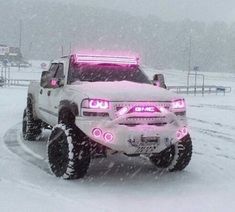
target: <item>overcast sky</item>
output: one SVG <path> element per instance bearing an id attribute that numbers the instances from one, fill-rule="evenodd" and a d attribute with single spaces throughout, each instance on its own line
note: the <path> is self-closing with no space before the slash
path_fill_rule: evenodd
<path id="1" fill-rule="evenodd" d="M 147 15 L 152 14 L 158 16 L 164 20 L 181 20 L 187 18 L 194 20 L 204 21 L 209 22 L 214 21 L 218 21 L 235 22 L 235 0 L 60 0 L 66 2 L 76 2 L 80 4 L 85 4 L 89 5 L 109 8 L 127 11 L 133 14 L 138 15 Z"/>

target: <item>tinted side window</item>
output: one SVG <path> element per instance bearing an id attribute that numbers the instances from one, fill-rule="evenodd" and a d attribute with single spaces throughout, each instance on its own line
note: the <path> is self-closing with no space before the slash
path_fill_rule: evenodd
<path id="1" fill-rule="evenodd" d="M 50 79 L 55 77 L 57 69 L 58 69 L 58 64 L 57 63 L 53 63 L 52 65 L 51 63 L 51 66 L 49 70 L 49 77 Z"/>
<path id="2" fill-rule="evenodd" d="M 64 64 L 63 63 L 59 63 L 57 69 L 55 76 L 55 78 L 59 79 L 63 79 L 64 77 Z"/>

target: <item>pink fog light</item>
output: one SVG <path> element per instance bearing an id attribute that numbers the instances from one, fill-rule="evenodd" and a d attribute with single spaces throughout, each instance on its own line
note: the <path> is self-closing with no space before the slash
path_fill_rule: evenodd
<path id="1" fill-rule="evenodd" d="M 94 128 L 92 131 L 92 135 L 97 138 L 98 138 L 102 136 L 102 130 L 98 128 Z"/>
<path id="2" fill-rule="evenodd" d="M 103 137 L 105 138 L 103 139 L 107 142 L 111 142 L 113 139 L 114 138 L 112 133 L 106 132 Z"/>
<path id="3" fill-rule="evenodd" d="M 186 136 L 188 134 L 188 130 L 185 126 L 184 128 L 180 129 L 176 132 L 176 138 L 179 140 Z"/>
<path id="4" fill-rule="evenodd" d="M 182 130 L 182 132 L 185 136 L 186 135 L 188 134 L 188 130 L 185 126 Z"/>
<path id="5" fill-rule="evenodd" d="M 109 102 L 105 100 L 104 100 L 93 99 L 89 100 L 89 108 L 94 109 L 108 109 L 109 107 Z"/>

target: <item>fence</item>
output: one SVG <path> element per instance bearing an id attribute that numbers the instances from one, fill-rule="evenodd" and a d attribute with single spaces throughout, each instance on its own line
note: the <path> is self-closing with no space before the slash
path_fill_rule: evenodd
<path id="1" fill-rule="evenodd" d="M 206 85 L 202 86 L 168 86 L 168 89 L 173 91 L 177 93 L 188 94 L 203 94 L 201 95 L 208 94 L 216 94 L 223 93 L 225 96 L 225 93 L 231 93 L 232 89 L 231 87 L 222 86 L 210 85 Z"/>
<path id="2" fill-rule="evenodd" d="M 9 79 L 11 80 L 6 79 L 5 80 L 0 82 L 0 86 L 21 86 L 26 87 L 31 83 L 29 82 L 33 80 L 18 79 Z"/>
<path id="3" fill-rule="evenodd" d="M 208 94 L 216 94 L 223 93 L 224 95 L 227 93 L 231 93 L 232 90 L 231 87 L 222 86 L 210 85 L 206 85 L 204 86 L 168 86 L 167 89 L 177 93 L 186 94 L 203 94 L 201 95 Z M 9 79 L 11 80 L 6 79 L 4 83 L 2 85 L 11 86 L 23 86 L 27 87 L 32 80 L 16 79 Z M 0 85 L 1 86 L 1 83 Z"/>

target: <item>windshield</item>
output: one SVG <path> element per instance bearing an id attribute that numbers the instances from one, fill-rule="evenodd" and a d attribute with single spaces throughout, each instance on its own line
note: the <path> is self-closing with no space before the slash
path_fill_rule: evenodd
<path id="1" fill-rule="evenodd" d="M 91 82 L 104 81 L 108 82 L 113 81 L 129 81 L 141 83 L 151 84 L 151 83 L 145 74 L 140 70 L 138 66 L 126 66 L 101 64 L 99 65 L 79 64 L 75 64 L 71 63 L 68 76 L 68 84 L 70 84 L 76 81 L 87 81 Z"/>

